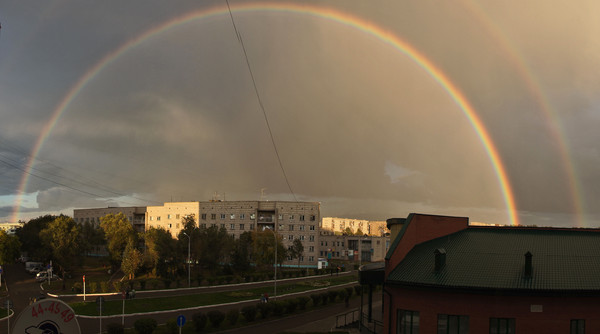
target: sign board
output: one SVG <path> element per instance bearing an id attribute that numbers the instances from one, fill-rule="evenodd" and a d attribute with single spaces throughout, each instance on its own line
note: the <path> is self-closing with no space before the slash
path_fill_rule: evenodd
<path id="1" fill-rule="evenodd" d="M 75 313 L 67 304 L 57 299 L 43 299 L 28 306 L 21 312 L 17 318 L 12 330 L 13 333 L 71 333 L 80 334 L 81 332 Z"/>
<path id="2" fill-rule="evenodd" d="M 184 315 L 179 315 L 177 318 L 177 326 L 179 327 L 183 327 L 186 321 L 186 319 Z"/>

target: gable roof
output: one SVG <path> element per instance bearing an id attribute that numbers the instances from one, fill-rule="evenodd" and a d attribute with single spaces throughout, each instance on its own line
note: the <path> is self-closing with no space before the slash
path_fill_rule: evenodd
<path id="1" fill-rule="evenodd" d="M 452 288 L 463 288 L 555 291 L 596 290 L 600 292 L 600 230 L 510 228 L 468 227 L 470 228 L 416 245 L 390 273 L 386 283 L 422 286 L 432 286 Z M 445 265 L 437 273 L 434 269 L 435 257 L 433 252 L 437 249 L 445 249 L 446 253 Z M 531 252 L 533 269 L 530 278 L 525 275 L 525 256 L 526 252 Z"/>

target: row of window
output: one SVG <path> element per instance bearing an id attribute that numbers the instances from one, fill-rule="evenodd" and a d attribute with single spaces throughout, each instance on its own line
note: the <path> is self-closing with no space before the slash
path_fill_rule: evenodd
<path id="1" fill-rule="evenodd" d="M 465 334 L 469 333 L 469 316 L 463 315 L 458 315 L 438 314 L 437 325 L 437 334 Z M 420 317 L 418 311 L 402 310 L 397 310 L 397 328 L 396 333 L 401 334 L 419 334 L 419 323 Z M 489 325 L 489 334 L 515 334 L 515 318 L 490 318 Z M 581 319 L 572 319 L 570 322 L 570 334 L 585 334 L 585 320 Z"/>
<path id="2" fill-rule="evenodd" d="M 313 262 L 314 260 L 314 256 L 308 256 L 308 260 L 309 262 Z M 299 262 L 304 262 L 304 256 L 300 256 L 298 259 Z M 290 261 L 294 260 L 290 255 L 289 257 L 288 255 L 287 260 Z"/>
<path id="3" fill-rule="evenodd" d="M 344 241 L 332 241 L 331 244 L 332 246 L 336 246 L 336 242 L 338 247 L 344 247 Z M 326 241 L 321 241 L 321 246 L 328 246 L 328 242 Z"/>
<path id="4" fill-rule="evenodd" d="M 233 220 L 237 219 L 242 220 L 246 219 L 246 213 L 242 213 L 238 215 L 234 214 L 229 214 L 229 220 Z M 210 220 L 217 220 L 217 214 L 215 213 L 210 213 Z M 248 215 L 250 220 L 256 220 L 256 213 L 252 213 Z M 218 215 L 221 220 L 225 220 L 228 214 L 222 213 Z M 202 212 L 201 217 L 202 220 L 207 220 L 208 214 Z M 295 215 L 288 215 L 288 220 L 292 221 L 295 219 Z M 305 221 L 305 215 L 299 215 L 299 221 Z M 316 215 L 310 215 L 310 221 L 316 221 Z M 284 215 L 280 213 L 279 220 L 284 220 Z M 261 216 L 260 220 L 271 217 L 269 216 Z M 267 219 L 268 221 L 272 221 L 272 219 Z"/>

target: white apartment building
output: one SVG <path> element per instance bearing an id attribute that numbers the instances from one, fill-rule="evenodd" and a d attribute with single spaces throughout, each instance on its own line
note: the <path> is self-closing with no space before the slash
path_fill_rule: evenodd
<path id="1" fill-rule="evenodd" d="M 261 201 L 219 201 L 191 202 L 168 202 L 161 206 L 148 206 L 146 213 L 146 229 L 153 228 L 162 228 L 170 232 L 175 238 L 183 228 L 182 219 L 186 216 L 193 216 L 199 227 L 209 227 L 214 226 L 225 229 L 237 239 L 244 232 L 269 229 L 279 234 L 282 238 L 285 247 L 290 247 L 295 239 L 302 240 L 304 247 L 304 256 L 300 258 L 300 266 L 316 266 L 318 258 L 318 246 L 320 214 L 320 203 L 314 202 Z M 298 265 L 298 260 L 288 259 L 284 265 Z"/>
<path id="2" fill-rule="evenodd" d="M 105 208 L 76 209 L 74 211 L 73 217 L 76 222 L 82 224 L 87 222 L 92 224 L 95 226 L 99 226 L 101 218 L 109 214 L 114 214 L 123 213 L 133 225 L 136 231 L 141 232 L 145 231 L 145 217 L 146 207 L 109 207 Z"/>
<path id="3" fill-rule="evenodd" d="M 373 221 L 356 219 L 331 217 L 324 217 L 322 220 L 321 228 L 332 232 L 336 234 L 342 234 L 349 228 L 352 233 L 356 233 L 360 230 L 364 234 L 371 236 L 384 236 L 385 234 L 390 232 L 385 221 Z"/>

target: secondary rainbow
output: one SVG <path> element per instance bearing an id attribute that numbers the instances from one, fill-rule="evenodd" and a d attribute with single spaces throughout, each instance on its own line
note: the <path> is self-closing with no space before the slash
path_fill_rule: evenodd
<path id="1" fill-rule="evenodd" d="M 416 49 L 392 33 L 368 21 L 334 9 L 309 5 L 279 2 L 258 2 L 247 4 L 231 5 L 232 12 L 256 12 L 263 11 L 284 12 L 311 16 L 333 21 L 353 28 L 374 37 L 396 49 L 416 63 L 430 75 L 449 95 L 460 108 L 471 124 L 482 143 L 496 173 L 506 206 L 510 224 L 519 225 L 515 200 L 506 170 L 501 160 L 500 155 L 483 123 L 464 95 L 442 71 Z M 175 27 L 200 19 L 215 16 L 228 14 L 228 7 L 222 5 L 191 12 L 163 23 L 130 40 L 105 56 L 85 73 L 71 88 L 54 110 L 49 121 L 44 127 L 37 141 L 32 150 L 19 186 L 19 193 L 15 202 L 13 214 L 13 222 L 18 220 L 22 196 L 25 192 L 34 162 L 42 147 L 44 142 L 61 116 L 84 87 L 105 67 L 111 64 L 122 54 L 158 34 L 166 32 Z"/>

